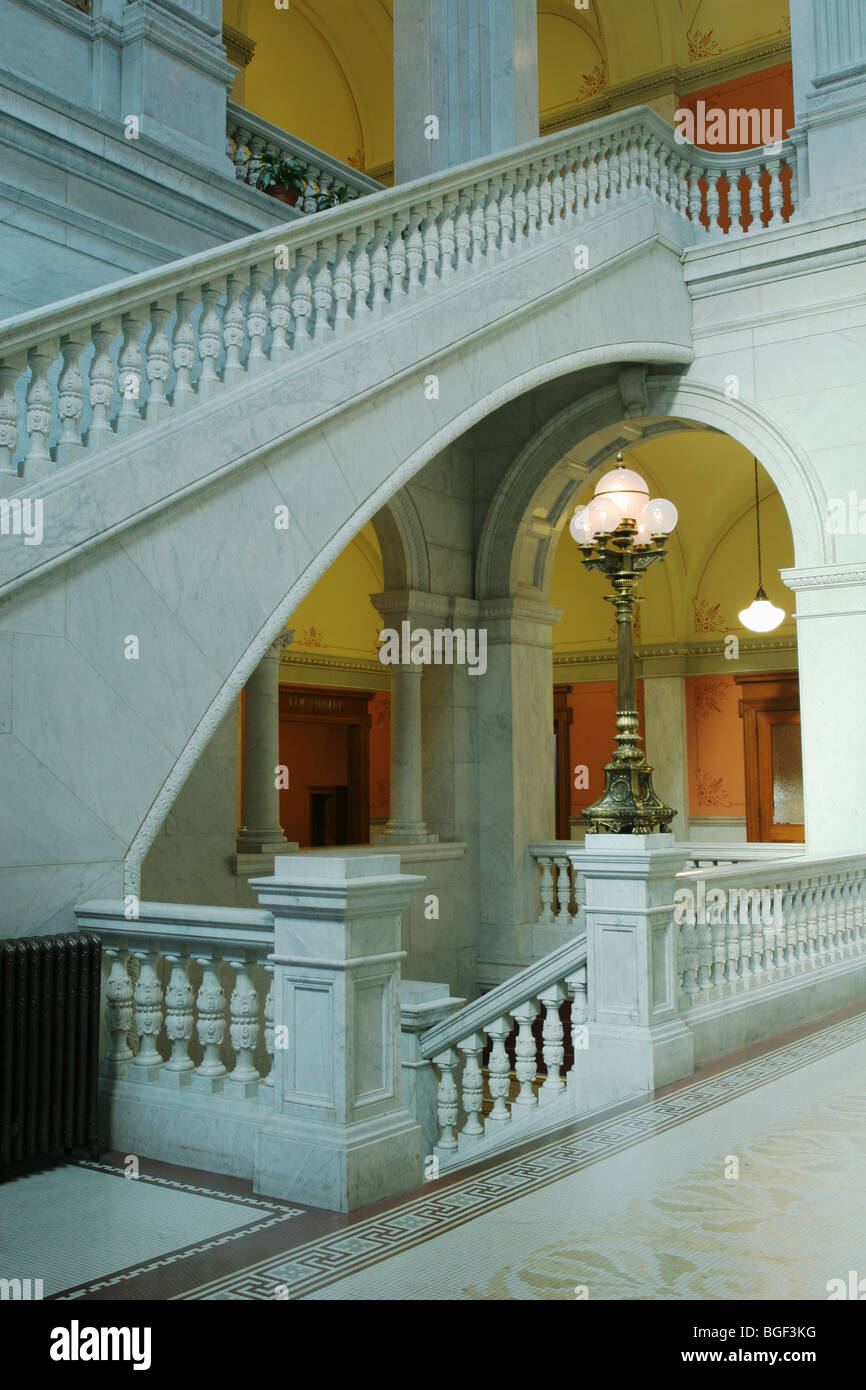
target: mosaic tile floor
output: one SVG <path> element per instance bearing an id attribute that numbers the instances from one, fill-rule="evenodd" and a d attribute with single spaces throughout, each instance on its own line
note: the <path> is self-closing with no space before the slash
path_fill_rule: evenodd
<path id="1" fill-rule="evenodd" d="M 564 1139 L 540 1144 L 534 1151 L 420 1195 L 392 1210 L 181 1295 L 192 1299 L 270 1299 L 281 1297 L 333 1300 L 738 1299 L 826 1299 L 826 1281 L 866 1267 L 866 1020 L 862 1014 L 719 1074 L 692 1083 Z"/>

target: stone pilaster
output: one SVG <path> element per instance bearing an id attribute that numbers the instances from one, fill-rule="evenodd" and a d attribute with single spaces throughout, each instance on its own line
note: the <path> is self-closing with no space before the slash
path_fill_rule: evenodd
<path id="1" fill-rule="evenodd" d="M 277 778 L 279 762 L 279 669 L 281 651 L 292 642 L 294 633 L 286 630 L 273 642 L 246 684 L 244 692 L 242 814 L 237 846 L 236 872 L 240 874 L 263 872 L 272 867 L 273 856 L 290 848 L 281 827 Z"/>
<path id="2" fill-rule="evenodd" d="M 536 0 L 453 0 L 396 0 L 394 10 L 395 122 L 395 181 L 399 183 L 439 172 L 537 138 L 539 121 Z"/>
<path id="3" fill-rule="evenodd" d="M 389 666 L 391 673 L 390 769 L 390 815 L 386 827 L 374 835 L 375 844 L 413 844 L 436 843 L 438 836 L 429 832 L 424 822 L 423 803 L 422 712 L 422 663 L 400 662 Z M 429 630 L 435 613 L 424 605 L 425 595 L 408 590 L 371 596 L 371 601 L 384 620 L 384 625 L 400 634 L 404 624 L 408 624 L 410 632 L 417 627 Z"/>
<path id="4" fill-rule="evenodd" d="M 792 136 L 797 147 L 800 188 L 799 210 L 807 216 L 819 217 L 862 207 L 866 189 L 866 17 L 861 0 L 790 0 L 793 77 L 796 123 Z"/>
<path id="5" fill-rule="evenodd" d="M 653 768 L 653 786 L 661 801 L 678 813 L 672 827 L 676 839 L 684 841 L 689 839 L 688 768 L 685 681 L 682 675 L 643 677 L 645 729 L 645 753 L 647 761 Z"/>

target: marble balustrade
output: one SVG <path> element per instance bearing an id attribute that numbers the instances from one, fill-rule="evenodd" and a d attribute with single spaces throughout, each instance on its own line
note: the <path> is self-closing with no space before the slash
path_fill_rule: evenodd
<path id="1" fill-rule="evenodd" d="M 263 154 L 276 152 L 281 159 L 293 159 L 303 166 L 303 178 L 308 182 L 295 207 L 299 214 L 308 215 L 317 212 L 317 194 L 333 192 L 345 186 L 347 202 L 381 190 L 382 185 L 351 166 L 347 165 L 232 102 L 228 102 L 226 120 L 227 154 L 234 166 L 236 177 L 246 183 L 255 186 Z"/>
<path id="2" fill-rule="evenodd" d="M 741 197 L 740 218 L 732 216 L 731 235 L 762 227 L 760 177 L 771 178 L 769 227 L 783 223 L 782 167 L 794 170 L 790 146 L 773 158 L 756 151 L 713 156 L 676 142 L 668 125 L 649 108 L 637 108 L 409 186 L 378 192 L 355 202 L 178 262 L 6 321 L 0 342 L 0 472 L 9 493 L 17 476 L 26 484 L 166 420 L 303 353 L 326 348 L 338 337 L 417 304 L 418 298 L 450 289 L 457 280 L 494 270 L 519 253 L 531 255 L 554 237 L 577 237 L 582 223 L 647 195 L 692 229 L 692 236 L 724 235 L 727 201 Z"/>

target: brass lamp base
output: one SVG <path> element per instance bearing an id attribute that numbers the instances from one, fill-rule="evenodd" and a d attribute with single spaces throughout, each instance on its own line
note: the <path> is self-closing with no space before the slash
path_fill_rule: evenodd
<path id="1" fill-rule="evenodd" d="M 670 830 L 670 823 L 678 812 L 664 805 L 655 793 L 652 783 L 652 767 L 644 761 L 627 763 L 614 761 L 605 766 L 605 789 L 598 801 L 582 812 L 582 818 L 586 824 L 586 834 L 643 834 Z"/>

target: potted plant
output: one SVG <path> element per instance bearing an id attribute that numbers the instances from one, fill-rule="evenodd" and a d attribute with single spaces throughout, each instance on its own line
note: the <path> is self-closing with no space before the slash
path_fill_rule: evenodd
<path id="1" fill-rule="evenodd" d="M 316 194 L 316 210 L 320 211 L 344 204 L 348 199 L 348 189 L 346 185 L 342 185 L 337 188 L 332 188 L 326 191 L 319 188 Z"/>
<path id="2" fill-rule="evenodd" d="M 262 154 L 256 177 L 256 187 L 290 206 L 294 206 L 306 188 L 305 167 L 298 159 L 282 157 L 275 150 Z"/>

